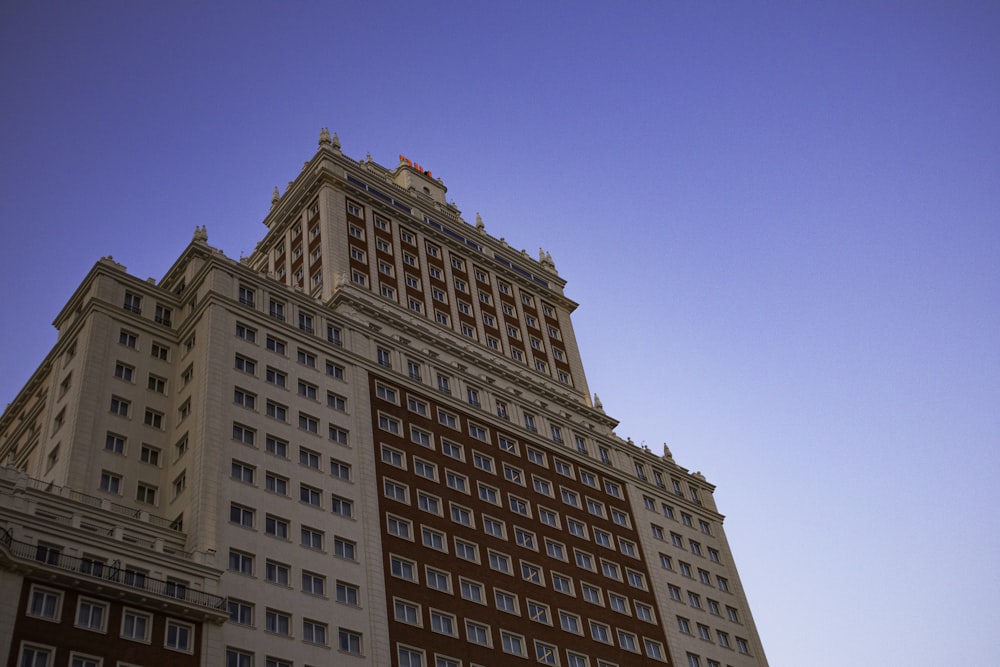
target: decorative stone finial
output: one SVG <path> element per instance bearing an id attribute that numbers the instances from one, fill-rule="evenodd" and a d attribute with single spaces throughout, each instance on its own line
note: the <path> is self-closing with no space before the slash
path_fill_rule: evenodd
<path id="1" fill-rule="evenodd" d="M 341 147 L 341 143 L 338 134 L 334 131 L 332 138 L 332 145 L 335 150 L 340 151 Z"/>
<path id="2" fill-rule="evenodd" d="M 325 127 L 321 129 L 319 140 L 318 143 L 321 146 L 328 145 L 332 145 L 332 142 L 329 130 Z"/>
<path id="3" fill-rule="evenodd" d="M 598 411 L 604 412 L 603 405 L 599 397 L 595 392 L 593 401 L 595 409 L 600 410 Z"/>
<path id="4" fill-rule="evenodd" d="M 273 191 L 271 203 L 272 207 L 276 205 L 280 199 L 280 194 L 277 186 L 275 186 Z"/>
<path id="5" fill-rule="evenodd" d="M 208 239 L 207 230 L 205 226 L 196 226 L 193 236 L 192 241 L 195 242 L 202 242 L 207 243 Z"/>
<path id="6" fill-rule="evenodd" d="M 500 237 L 500 242 L 502 246 L 507 247 L 509 245 L 506 240 L 505 237 Z"/>
<path id="7" fill-rule="evenodd" d="M 477 211 L 476 216 L 476 226 L 479 231 L 485 231 L 485 226 L 481 215 Z"/>
<path id="8" fill-rule="evenodd" d="M 545 252 L 543 256 L 540 261 L 545 267 L 555 272 L 555 267 L 554 262 L 550 253 Z"/>
<path id="9" fill-rule="evenodd" d="M 667 444 L 668 443 L 663 443 L 663 457 L 668 459 L 673 460 L 673 458 L 672 453 Z"/>

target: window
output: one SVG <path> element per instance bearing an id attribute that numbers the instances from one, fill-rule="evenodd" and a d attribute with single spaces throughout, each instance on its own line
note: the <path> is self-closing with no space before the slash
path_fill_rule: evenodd
<path id="1" fill-rule="evenodd" d="M 127 382 L 132 382 L 134 375 L 134 367 L 118 362 L 117 362 L 115 367 L 114 376 Z"/>
<path id="2" fill-rule="evenodd" d="M 171 649 L 191 653 L 192 649 L 194 626 L 168 619 L 166 623 L 166 637 L 165 646 Z"/>
<path id="3" fill-rule="evenodd" d="M 255 395 L 237 387 L 234 391 L 234 401 L 237 405 L 251 410 L 255 409 L 256 396 Z"/>
<path id="4" fill-rule="evenodd" d="M 379 428 L 395 435 L 400 435 L 401 431 L 401 423 L 399 420 L 384 414 L 379 414 L 378 418 Z"/>
<path id="5" fill-rule="evenodd" d="M 610 631 L 609 626 L 592 620 L 589 623 L 592 638 L 596 641 L 608 644 L 611 644 Z"/>
<path id="6" fill-rule="evenodd" d="M 351 465 L 342 461 L 331 458 L 330 463 L 331 475 L 336 478 L 347 481 L 351 480 Z"/>
<path id="7" fill-rule="evenodd" d="M 417 492 L 418 507 L 422 510 L 435 514 L 440 515 L 441 511 L 440 499 L 438 497 L 419 491 Z"/>
<path id="8" fill-rule="evenodd" d="M 130 401 L 116 396 L 113 396 L 111 400 L 110 410 L 112 414 L 124 417 L 128 416 L 130 409 Z"/>
<path id="9" fill-rule="evenodd" d="M 385 497 L 404 503 L 408 503 L 407 495 L 407 488 L 403 485 L 387 479 L 383 481 L 383 492 Z"/>
<path id="10" fill-rule="evenodd" d="M 354 561 L 356 560 L 356 543 L 350 540 L 335 536 L 334 541 L 334 555 L 342 559 Z"/>
<path id="11" fill-rule="evenodd" d="M 431 626 L 432 631 L 451 636 L 454 636 L 456 632 L 455 623 L 455 618 L 453 615 L 433 610 L 430 612 Z"/>
<path id="12" fill-rule="evenodd" d="M 594 560 L 593 556 L 590 554 L 585 552 L 574 550 L 574 555 L 577 566 L 590 571 L 595 571 Z"/>
<path id="13" fill-rule="evenodd" d="M 572 518 L 567 518 L 567 526 L 570 534 L 583 539 L 588 539 L 587 530 L 586 525 Z"/>
<path id="14" fill-rule="evenodd" d="M 412 625 L 420 625 L 419 607 L 415 604 L 404 600 L 394 600 L 394 618 L 398 621 Z"/>
<path id="15" fill-rule="evenodd" d="M 271 609 L 266 610 L 265 630 L 271 633 L 283 635 L 290 635 L 290 616 L 286 613 Z"/>
<path id="16" fill-rule="evenodd" d="M 613 611 L 624 614 L 628 614 L 629 612 L 628 600 L 623 596 L 609 591 L 609 606 Z"/>
<path id="17" fill-rule="evenodd" d="M 476 544 L 456 538 L 455 541 L 455 553 L 458 558 L 473 562 L 479 562 L 478 547 Z"/>
<path id="18" fill-rule="evenodd" d="M 387 350 L 383 348 L 379 347 L 377 350 L 377 360 L 378 364 L 388 368 L 392 368 L 391 359 L 391 353 Z"/>
<path id="19" fill-rule="evenodd" d="M 638 558 L 637 548 L 635 543 L 630 540 L 619 537 L 618 540 L 621 553 L 634 558 Z"/>
<path id="20" fill-rule="evenodd" d="M 740 623 L 738 612 L 734 607 L 727 606 L 727 613 L 729 620 L 735 623 Z"/>
<path id="21" fill-rule="evenodd" d="M 235 480 L 249 484 L 254 484 L 255 471 L 254 467 L 248 464 L 235 460 L 233 460 L 231 464 L 231 478 Z"/>
<path id="22" fill-rule="evenodd" d="M 152 619 L 151 615 L 127 609 L 123 611 L 121 635 L 124 638 L 144 642 L 149 642 L 149 635 L 152 625 Z"/>
<path id="23" fill-rule="evenodd" d="M 285 441 L 269 435 L 265 439 L 265 451 L 270 454 L 283 458 L 287 458 L 288 443 Z"/>
<path id="24" fill-rule="evenodd" d="M 468 493 L 468 481 L 467 477 L 449 470 L 446 474 L 446 480 L 447 486 L 457 491 L 464 493 Z"/>
<path id="25" fill-rule="evenodd" d="M 346 446 L 349 444 L 349 434 L 347 430 L 331 425 L 330 424 L 328 431 L 330 440 L 338 444 Z"/>
<path id="26" fill-rule="evenodd" d="M 403 453 L 386 445 L 382 445 L 382 461 L 397 468 L 401 468 L 405 467 L 403 460 Z"/>
<path id="27" fill-rule="evenodd" d="M 470 620 L 466 620 L 466 637 L 469 642 L 485 646 L 490 646 L 490 631 L 488 626 Z"/>
<path id="28" fill-rule="evenodd" d="M 529 506 L 527 501 L 512 495 L 508 495 L 509 506 L 511 511 L 519 515 L 530 517 L 531 515 Z"/>
<path id="29" fill-rule="evenodd" d="M 108 604 L 87 598 L 80 597 L 78 601 L 78 605 L 75 623 L 76 627 L 102 632 L 105 632 L 105 624 L 108 614 Z"/>
<path id="30" fill-rule="evenodd" d="M 278 320 L 285 320 L 284 310 L 285 312 L 285 306 L 283 302 L 278 301 L 271 299 L 269 303 L 269 315 Z"/>
<path id="31" fill-rule="evenodd" d="M 414 562 L 397 556 L 390 556 L 390 571 L 393 576 L 409 581 L 416 582 L 416 570 Z"/>
<path id="32" fill-rule="evenodd" d="M 443 454 L 451 458 L 462 461 L 464 460 L 464 451 L 461 445 L 456 444 L 446 440 L 442 440 L 442 444 L 441 449 Z"/>
<path id="33" fill-rule="evenodd" d="M 526 581 L 542 585 L 545 583 L 539 567 L 529 563 L 521 562 L 521 577 Z"/>
<path id="34" fill-rule="evenodd" d="M 332 506 L 332 513 L 348 518 L 353 518 L 353 501 L 336 496 L 331 496 Z"/>
<path id="35" fill-rule="evenodd" d="M 141 308 L 142 296 L 126 291 L 123 306 L 124 309 L 137 314 L 141 314 Z"/>
<path id="36" fill-rule="evenodd" d="M 346 408 L 347 398 L 331 392 L 327 392 L 327 404 L 330 408 L 340 412 L 346 412 Z"/>
<path id="37" fill-rule="evenodd" d="M 424 667 L 424 661 L 423 663 L 424 653 L 421 651 L 403 647 L 398 647 L 397 651 L 398 659 L 398 667 Z"/>
<path id="38" fill-rule="evenodd" d="M 561 497 L 564 503 L 573 507 L 579 507 L 580 505 L 579 495 L 575 492 L 564 487 L 561 490 Z"/>
<path id="39" fill-rule="evenodd" d="M 719 645 L 725 648 L 731 648 L 731 643 L 729 637 L 727 633 L 717 629 L 717 637 Z"/>
<path id="40" fill-rule="evenodd" d="M 303 570 L 301 574 L 302 587 L 302 591 L 308 594 L 322 596 L 326 594 L 326 581 L 325 576 Z M 338 583 L 338 601 L 342 601 L 339 598 L 340 592 Z"/>
<path id="41" fill-rule="evenodd" d="M 626 572 L 628 583 L 633 587 L 638 589 L 645 590 L 646 586 L 645 578 L 643 574 L 633 570 L 627 569 Z"/>
<path id="42" fill-rule="evenodd" d="M 62 594 L 57 591 L 40 587 L 33 585 L 31 591 L 30 601 L 28 606 L 27 615 L 48 620 L 58 621 L 61 613 Z"/>
<path id="43" fill-rule="evenodd" d="M 737 637 L 736 640 L 737 647 L 737 651 L 741 654 L 748 655 L 750 654 L 749 647 L 747 640 Z"/>
<path id="44" fill-rule="evenodd" d="M 290 570 L 289 566 L 272 560 L 267 560 L 265 566 L 265 575 L 266 581 L 283 586 L 289 586 L 290 578 Z"/>
<path id="45" fill-rule="evenodd" d="M 524 657 L 525 651 L 524 638 L 520 635 L 513 634 L 502 629 L 500 633 L 502 650 L 507 653 Z"/>
<path id="46" fill-rule="evenodd" d="M 511 574 L 510 557 L 504 554 L 490 550 L 489 553 L 489 562 L 491 569 L 492 569 L 505 574 Z"/>
<path id="47" fill-rule="evenodd" d="M 300 544 L 305 547 L 318 550 L 322 550 L 323 548 L 324 537 L 323 532 L 306 526 L 302 526 Z"/>
<path id="48" fill-rule="evenodd" d="M 128 331 L 124 329 L 121 329 L 119 337 L 119 343 L 129 348 L 135 349 L 137 346 L 137 334 Z"/>
<path id="49" fill-rule="evenodd" d="M 580 623 L 580 616 L 561 610 L 559 612 L 560 626 L 564 631 L 576 634 L 582 634 Z"/>
<path id="50" fill-rule="evenodd" d="M 506 539 L 505 530 L 505 525 L 503 521 L 483 515 L 483 530 L 488 535 L 502 539 Z"/>
<path id="51" fill-rule="evenodd" d="M 427 567 L 425 573 L 427 577 L 427 587 L 447 593 L 451 592 L 451 575 L 440 570 L 436 570 L 431 567 Z"/>
<path id="52" fill-rule="evenodd" d="M 139 502 L 148 505 L 155 505 L 156 501 L 157 487 L 139 482 L 135 491 L 135 499 Z"/>
<path id="53" fill-rule="evenodd" d="M 102 471 L 99 487 L 102 491 L 116 495 L 120 495 L 121 491 L 122 479 L 119 475 L 106 471 Z"/>
<path id="54" fill-rule="evenodd" d="M 558 592 L 569 595 L 574 595 L 572 584 L 570 578 L 557 573 L 553 573 L 551 574 L 553 589 Z"/>
<path id="55" fill-rule="evenodd" d="M 455 504 L 451 504 L 451 517 L 453 522 L 470 527 L 473 525 L 472 516 L 472 512 L 467 508 Z"/>
<path id="56" fill-rule="evenodd" d="M 106 437 L 105 450 L 117 454 L 124 454 L 125 443 L 126 439 L 122 436 L 111 433 L 108 433 Z"/>
<path id="57" fill-rule="evenodd" d="M 546 552 L 550 557 L 565 561 L 567 559 L 565 546 L 561 543 L 545 538 Z"/>
<path id="58" fill-rule="evenodd" d="M 307 619 L 303 619 L 303 641 L 307 643 L 322 645 L 326 645 L 327 639 L 328 626 L 324 623 Z"/>
<path id="59" fill-rule="evenodd" d="M 453 429 L 457 429 L 457 418 L 455 415 L 438 408 L 438 420 L 441 424 Z"/>
<path id="60" fill-rule="evenodd" d="M 480 482 L 477 485 L 480 499 L 495 505 L 500 505 L 499 496 L 499 490 L 494 487 L 486 485 Z"/>
<path id="61" fill-rule="evenodd" d="M 485 442 L 489 442 L 488 431 L 483 427 L 477 424 L 469 422 L 469 433 L 472 437 Z"/>
<path id="62" fill-rule="evenodd" d="M 319 468 L 320 455 L 316 452 L 303 447 L 299 447 L 299 463 L 307 467 L 315 469 Z"/>
<path id="63" fill-rule="evenodd" d="M 436 465 L 414 456 L 413 465 L 414 474 L 437 482 L 437 469 Z"/>
<path id="64" fill-rule="evenodd" d="M 253 429 L 238 423 L 233 423 L 233 439 L 243 444 L 251 446 L 255 445 L 255 439 L 256 431 Z"/>
<path id="65" fill-rule="evenodd" d="M 286 540 L 288 539 L 289 523 L 287 520 L 268 514 L 265 518 L 265 533 L 274 537 Z"/>
<path id="66" fill-rule="evenodd" d="M 229 615 L 229 620 L 240 625 L 253 625 L 253 605 L 233 598 L 229 598 L 227 604 Z"/>
<path id="67" fill-rule="evenodd" d="M 492 458 L 479 452 L 473 452 L 473 463 L 475 467 L 491 474 L 494 474 L 494 463 Z"/>
<path id="68" fill-rule="evenodd" d="M 536 492 L 546 495 L 551 497 L 553 495 L 551 483 L 545 479 L 533 476 L 533 486 Z"/>
<path id="69" fill-rule="evenodd" d="M 254 556 L 231 549 L 229 553 L 229 561 L 228 570 L 247 575 L 253 575 L 253 568 Z"/>
<path id="70" fill-rule="evenodd" d="M 612 508 L 611 513 L 613 522 L 619 525 L 627 528 L 630 527 L 630 521 L 628 515 L 620 510 Z"/>
<path id="71" fill-rule="evenodd" d="M 639 652 L 637 639 L 635 635 L 629 632 L 620 629 L 617 631 L 618 641 L 621 648 L 629 651 L 638 653 Z"/>
<path id="72" fill-rule="evenodd" d="M 460 592 L 463 599 L 482 604 L 484 603 L 483 590 L 483 586 L 477 582 L 470 581 L 465 579 L 460 579 Z"/>
<path id="73" fill-rule="evenodd" d="M 309 505 L 317 507 L 321 506 L 321 491 L 318 489 L 302 483 L 300 483 L 300 501 Z"/>

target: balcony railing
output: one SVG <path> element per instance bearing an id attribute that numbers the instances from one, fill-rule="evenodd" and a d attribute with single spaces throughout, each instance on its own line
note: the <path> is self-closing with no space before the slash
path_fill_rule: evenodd
<path id="1" fill-rule="evenodd" d="M 84 494 L 69 488 L 41 481 L 30 477 L 27 483 L 33 488 L 52 493 L 56 495 L 80 502 L 87 505 L 98 508 L 105 507 L 105 502 L 111 511 L 130 518 L 141 519 L 145 518 L 150 524 L 180 532 L 180 527 L 173 521 L 166 518 L 147 513 L 142 510 L 112 502 L 97 497 Z"/>
<path id="2" fill-rule="evenodd" d="M 158 579 L 142 573 L 122 569 L 118 561 L 108 564 L 88 558 L 83 559 L 65 555 L 55 548 L 41 545 L 34 545 L 14 539 L 8 530 L 0 528 L 0 544 L 13 558 L 26 562 L 33 562 L 64 571 L 82 575 L 97 580 L 113 582 L 123 587 L 139 590 L 155 595 L 213 609 L 225 609 L 227 598 L 191 589 L 182 583 Z"/>

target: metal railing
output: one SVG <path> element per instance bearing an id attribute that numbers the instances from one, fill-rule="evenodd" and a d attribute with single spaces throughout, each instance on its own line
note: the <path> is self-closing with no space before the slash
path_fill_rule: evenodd
<path id="1" fill-rule="evenodd" d="M 225 609 L 227 598 L 191 589 L 185 583 L 162 580 L 142 573 L 122 568 L 117 560 L 110 564 L 87 558 L 79 558 L 65 555 L 58 548 L 42 545 L 34 545 L 14 539 L 7 529 L 0 528 L 0 543 L 11 556 L 22 561 L 39 563 L 56 569 L 83 575 L 97 580 L 113 582 L 122 586 L 212 609 Z"/>
<path id="2" fill-rule="evenodd" d="M 97 497 L 88 495 L 72 489 L 28 477 L 28 485 L 32 488 L 51 493 L 58 496 L 68 498 L 93 507 L 100 508 L 106 507 L 103 503 L 107 502 L 110 510 L 115 513 L 132 518 L 143 519 L 144 510 L 119 504 Z M 150 524 L 180 532 L 179 528 L 169 519 L 145 512 L 145 518 Z"/>

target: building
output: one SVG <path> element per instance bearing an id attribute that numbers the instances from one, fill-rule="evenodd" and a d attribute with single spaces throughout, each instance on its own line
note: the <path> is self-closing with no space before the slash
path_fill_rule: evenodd
<path id="1" fill-rule="evenodd" d="M 0 617 L 0 652 L 19 665 L 128 665 L 185 664 L 263 667 L 352 665 L 444 667 L 531 664 L 571 667 L 747 667 L 767 664 L 713 497 L 713 485 L 676 463 L 665 446 L 662 456 L 615 436 L 616 424 L 589 390 L 570 318 L 574 307 L 549 255 L 533 259 L 463 219 L 438 178 L 405 157 L 394 170 L 343 155 L 339 139 L 323 130 L 317 151 L 283 195 L 275 191 L 264 235 L 251 256 L 236 262 L 210 246 L 203 228 L 159 282 L 138 279 L 109 257 L 99 260 L 55 320 L 59 340 L 0 420 L 1 585 L 20 604 Z M 102 623 L 88 623 L 81 599 L 102 607 Z"/>

